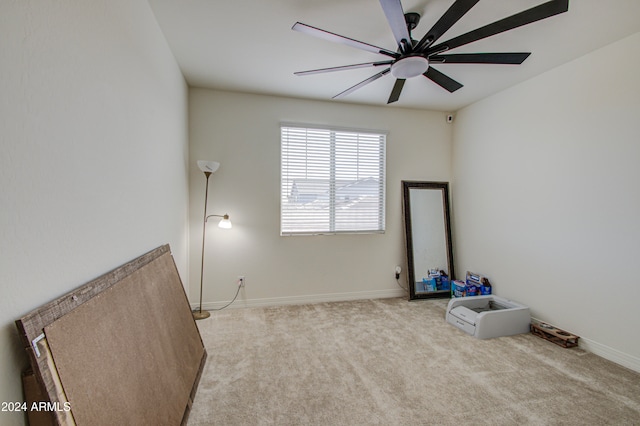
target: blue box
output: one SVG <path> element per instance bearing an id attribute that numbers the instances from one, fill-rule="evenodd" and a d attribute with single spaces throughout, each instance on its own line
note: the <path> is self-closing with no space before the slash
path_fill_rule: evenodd
<path id="1" fill-rule="evenodd" d="M 466 289 L 466 285 L 463 281 L 457 280 L 455 280 L 451 282 L 451 291 L 452 297 L 463 297 L 467 296 Z"/>
<path id="2" fill-rule="evenodd" d="M 466 285 L 466 296 L 476 296 L 478 295 L 480 291 L 480 287 L 472 283 L 469 283 L 469 281 Z"/>
<path id="3" fill-rule="evenodd" d="M 450 283 L 448 277 L 432 277 L 430 278 L 423 278 L 422 280 L 424 288 L 424 291 L 446 291 L 450 290 Z"/>
<path id="4" fill-rule="evenodd" d="M 441 278 L 441 286 L 437 289 L 440 290 L 445 291 L 450 290 L 450 281 L 448 277 L 444 276 L 442 277 Z"/>
<path id="5" fill-rule="evenodd" d="M 423 291 L 429 291 L 427 292 L 434 291 L 435 291 L 436 287 L 436 284 L 434 279 L 430 278 L 424 278 L 422 279 L 423 285 Z"/>

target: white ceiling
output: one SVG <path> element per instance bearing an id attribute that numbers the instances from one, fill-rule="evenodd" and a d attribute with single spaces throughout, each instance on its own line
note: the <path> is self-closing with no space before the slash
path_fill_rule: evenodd
<path id="1" fill-rule="evenodd" d="M 323 40 L 291 30 L 291 26 L 297 21 L 390 50 L 396 50 L 396 44 L 378 0 L 148 0 L 189 86 L 312 99 L 329 100 L 338 93 L 376 73 L 380 69 L 360 69 L 296 77 L 293 72 L 298 71 L 382 60 L 387 57 Z M 445 111 L 453 111 L 634 33 L 640 31 L 640 0 L 570 0 L 568 12 L 460 47 L 450 53 L 481 52 L 533 52 L 522 65 L 439 64 L 433 67 L 464 84 L 463 88 L 452 94 L 422 76 L 408 80 L 399 101 L 389 107 L 406 107 Z M 540 4 L 546 0 L 481 0 L 441 38 L 440 42 Z M 413 33 L 413 38 L 420 39 L 454 1 L 450 0 L 402 0 L 404 12 L 419 12 L 423 17 Z M 385 105 L 395 80 L 390 74 L 335 102 Z M 615 78 L 616 64 L 611 64 L 611 78 Z"/>

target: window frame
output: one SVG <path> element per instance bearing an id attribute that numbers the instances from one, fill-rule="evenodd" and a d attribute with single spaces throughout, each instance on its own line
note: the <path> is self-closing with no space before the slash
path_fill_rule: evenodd
<path id="1" fill-rule="evenodd" d="M 280 236 L 336 235 L 341 234 L 384 234 L 386 230 L 386 150 L 388 131 L 308 124 L 281 122 L 279 127 L 280 133 Z M 285 143 L 284 132 L 286 128 L 296 129 L 307 132 L 309 131 L 330 132 L 330 163 L 328 169 L 329 179 L 329 225 L 327 229 L 301 230 L 284 229 L 285 223 L 285 200 L 291 192 L 285 190 L 285 181 L 289 181 L 285 175 L 285 157 L 284 153 Z M 378 142 L 371 145 L 379 144 L 378 153 L 379 159 L 377 163 L 378 175 L 377 194 L 375 198 L 377 206 L 377 229 L 336 229 L 336 223 L 340 223 L 336 218 L 336 184 L 337 180 L 335 172 L 337 162 L 335 154 L 336 133 L 351 134 L 357 135 L 356 140 L 360 135 L 380 138 Z M 306 137 L 304 143 L 308 143 Z"/>

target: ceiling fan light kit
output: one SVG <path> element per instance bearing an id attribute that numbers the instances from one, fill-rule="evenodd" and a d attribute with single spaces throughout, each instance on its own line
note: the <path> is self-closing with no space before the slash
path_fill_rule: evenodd
<path id="1" fill-rule="evenodd" d="M 462 84 L 432 67 L 431 64 L 504 64 L 519 65 L 529 56 L 531 52 L 441 54 L 452 49 L 568 11 L 569 0 L 552 0 L 532 8 L 476 29 L 436 45 L 433 44 L 472 8 L 480 0 L 456 0 L 426 34 L 418 41 L 412 38 L 411 33 L 417 26 L 420 20 L 420 14 L 413 12 L 404 13 L 400 0 L 379 0 L 397 44 L 395 51 L 372 45 L 298 22 L 291 29 L 330 41 L 346 45 L 373 53 L 387 56 L 388 60 L 297 72 L 295 74 L 300 76 L 369 67 L 385 67 L 383 70 L 338 94 L 334 98 L 343 97 L 389 73 L 397 79 L 387 103 L 396 102 L 399 98 L 406 80 L 422 75 L 451 93 L 461 88 Z"/>
<path id="2" fill-rule="evenodd" d="M 398 79 L 404 79 L 416 77 L 426 72 L 429 66 L 429 62 L 427 58 L 423 56 L 407 56 L 391 64 L 391 74 Z"/>

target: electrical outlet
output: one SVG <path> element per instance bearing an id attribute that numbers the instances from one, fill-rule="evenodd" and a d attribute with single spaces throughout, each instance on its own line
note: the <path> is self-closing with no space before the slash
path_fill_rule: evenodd
<path id="1" fill-rule="evenodd" d="M 400 266 L 396 266 L 395 271 L 395 278 L 397 281 L 400 277 L 401 272 L 402 270 Z"/>
<path id="2" fill-rule="evenodd" d="M 242 276 L 238 276 L 238 282 L 240 287 L 245 287 L 245 277 L 243 274 Z"/>

